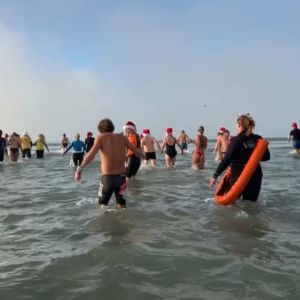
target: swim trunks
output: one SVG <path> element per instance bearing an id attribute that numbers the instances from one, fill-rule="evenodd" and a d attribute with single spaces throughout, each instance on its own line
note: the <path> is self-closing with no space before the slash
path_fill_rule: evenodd
<path id="1" fill-rule="evenodd" d="M 145 152 L 145 160 L 155 160 L 156 158 L 156 153 L 154 152 Z"/>
<path id="2" fill-rule="evenodd" d="M 127 186 L 126 183 L 126 174 L 118 174 L 116 175 L 102 175 L 99 190 L 98 197 L 99 195 L 99 204 L 107 206 L 110 199 L 113 193 L 115 194 L 117 204 L 124 206 L 126 205 L 126 201 L 123 196 L 125 192 Z"/>

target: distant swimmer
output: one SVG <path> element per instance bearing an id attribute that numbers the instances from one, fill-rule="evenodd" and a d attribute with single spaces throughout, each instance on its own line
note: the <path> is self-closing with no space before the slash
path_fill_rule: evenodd
<path id="1" fill-rule="evenodd" d="M 85 139 L 86 152 L 89 152 L 92 147 L 94 143 L 94 139 L 95 140 L 93 136 L 93 133 L 89 131 L 89 133 L 88 131 Z"/>
<path id="2" fill-rule="evenodd" d="M 80 139 L 80 135 L 78 132 L 75 136 L 75 140 L 71 142 L 70 146 L 64 151 L 62 155 L 64 156 L 69 150 L 73 148 L 73 152 L 72 159 L 75 166 L 80 166 L 83 160 L 84 156 L 84 151 L 86 151 L 86 147 L 84 142 L 81 140 Z"/>
<path id="3" fill-rule="evenodd" d="M 229 165 L 231 172 L 228 184 L 230 189 L 240 175 L 254 150 L 257 143 L 257 141 L 262 137 L 253 133 L 255 122 L 253 118 L 248 114 L 243 114 L 238 116 L 236 123 L 237 136 L 231 138 L 231 141 L 225 156 L 216 169 L 210 181 L 210 186 L 212 189 L 215 184 L 216 180 Z M 251 178 L 241 194 L 244 200 L 257 201 L 260 192 L 263 174 L 262 173 L 261 165 L 258 165 Z M 270 159 L 270 153 L 268 149 L 266 149 L 261 160 L 266 161 Z"/>
<path id="4" fill-rule="evenodd" d="M 192 155 L 192 168 L 200 170 L 204 168 L 205 158 L 205 150 L 207 147 L 207 138 L 204 134 L 204 127 L 202 126 L 201 125 L 198 129 L 198 131 L 196 137 L 194 141 L 195 146 Z"/>
<path id="5" fill-rule="evenodd" d="M 44 148 L 46 148 L 49 153 L 49 149 L 45 139 L 45 136 L 43 134 L 39 134 L 36 140 L 33 144 L 33 146 L 36 146 L 36 157 L 40 159 L 40 158 L 44 158 Z"/>
<path id="6" fill-rule="evenodd" d="M 292 131 L 291 129 L 288 139 L 289 143 L 292 138 L 293 143 L 294 153 L 299 154 L 300 152 L 300 129 L 298 129 L 297 124 L 298 123 L 293 122 L 292 125 Z"/>
<path id="7" fill-rule="evenodd" d="M 176 158 L 177 154 L 176 146 L 177 144 L 181 151 L 181 147 L 177 140 L 173 135 L 173 129 L 171 128 L 167 128 L 166 131 L 166 135 L 163 141 L 163 143 L 161 149 L 162 153 L 165 148 L 166 148 L 165 153 L 165 160 L 166 166 L 167 168 L 171 168 L 175 167 Z"/>
<path id="8" fill-rule="evenodd" d="M 142 133 L 141 145 L 145 153 L 144 166 L 147 166 L 150 159 L 152 167 L 153 166 L 156 166 L 156 159 L 155 144 L 160 152 L 161 152 L 161 148 L 157 140 L 150 134 L 150 130 L 148 129 L 144 129 Z"/>
<path id="9" fill-rule="evenodd" d="M 2 137 L 3 132 L 2 131 L 1 129 L 0 131 L 0 162 L 3 162 L 4 160 L 4 155 L 7 143 L 6 144 L 6 139 Z"/>
<path id="10" fill-rule="evenodd" d="M 8 145 L 9 135 L 6 133 L 4 136 L 6 142 L 6 146 L 4 150 L 4 155 L 8 156 Z"/>
<path id="11" fill-rule="evenodd" d="M 180 144 L 181 150 L 181 154 L 184 154 L 184 150 L 187 150 L 188 144 L 190 142 L 190 138 L 188 136 L 183 129 L 177 139 L 179 144 Z"/>
<path id="12" fill-rule="evenodd" d="M 230 131 L 223 127 L 222 126 L 219 130 L 217 135 L 217 139 L 214 150 L 215 156 L 215 160 L 217 161 L 221 161 L 223 158 L 227 150 L 228 146 L 230 142 Z"/>
<path id="13" fill-rule="evenodd" d="M 21 141 L 22 158 L 26 158 L 24 157 L 28 156 L 26 157 L 31 158 L 31 149 L 33 144 L 31 139 L 28 133 L 29 132 L 24 132 L 22 136 L 20 137 Z"/>
<path id="14" fill-rule="evenodd" d="M 16 162 L 18 161 L 19 153 L 19 149 L 21 149 L 21 141 L 19 135 L 15 132 L 13 132 L 11 136 L 9 138 L 8 142 L 10 153 L 10 158 L 12 162 Z"/>
<path id="15" fill-rule="evenodd" d="M 140 157 L 135 154 L 131 149 L 127 149 L 126 155 L 127 161 L 127 180 L 134 177 L 136 175 L 141 164 L 141 160 Z M 136 132 L 136 128 L 135 124 L 131 121 L 128 121 L 123 127 L 123 134 L 128 138 L 129 142 L 137 148 L 141 148 L 141 142 L 140 137 Z"/>
<path id="16" fill-rule="evenodd" d="M 60 145 L 60 149 L 62 153 L 68 148 L 70 143 L 68 138 L 65 133 L 62 136 L 61 142 Z"/>
<path id="17" fill-rule="evenodd" d="M 85 157 L 80 167 L 77 167 L 75 178 L 80 181 L 82 169 L 86 167 L 94 158 L 98 151 L 100 153 L 101 169 L 101 179 L 99 191 L 99 206 L 107 206 L 112 195 L 114 192 L 116 199 L 118 208 L 126 208 L 126 202 L 124 195 L 127 186 L 126 179 L 126 171 L 125 166 L 126 150 L 129 149 L 137 156 L 144 159 L 144 155 L 141 149 L 137 149 L 123 134 L 114 133 L 114 125 L 110 119 L 102 119 L 97 126 L 100 133 L 96 138 L 92 148 Z"/>

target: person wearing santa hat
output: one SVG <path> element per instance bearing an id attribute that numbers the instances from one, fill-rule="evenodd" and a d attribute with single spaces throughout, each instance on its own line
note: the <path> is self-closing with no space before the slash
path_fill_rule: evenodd
<path id="1" fill-rule="evenodd" d="M 298 154 L 300 153 L 300 129 L 298 129 L 297 124 L 298 123 L 293 122 L 292 125 L 292 131 L 291 129 L 288 139 L 289 143 L 292 138 L 294 151 L 297 155 Z"/>
<path id="2" fill-rule="evenodd" d="M 215 157 L 215 161 L 221 161 L 225 154 L 227 150 L 230 140 L 230 131 L 223 127 L 221 127 L 218 132 L 217 134 L 217 138 L 216 143 L 214 149 Z"/>
<path id="3" fill-rule="evenodd" d="M 156 165 L 156 160 L 155 145 L 156 143 L 157 147 L 161 153 L 161 148 L 159 144 L 156 139 L 152 136 L 151 137 L 150 130 L 148 129 L 144 129 L 142 133 L 141 145 L 145 153 L 144 166 L 147 166 L 150 159 L 151 163 L 151 164 L 154 168 Z"/>
<path id="4" fill-rule="evenodd" d="M 167 168 L 171 168 L 175 167 L 176 157 L 177 153 L 176 148 L 176 143 L 180 149 L 181 151 L 181 147 L 176 138 L 172 135 L 173 131 L 173 129 L 171 128 L 167 128 L 166 131 L 166 135 L 163 141 L 162 147 L 161 148 L 161 152 L 163 152 L 164 148 L 166 148 L 165 155 L 165 160 L 166 166 Z"/>
<path id="5" fill-rule="evenodd" d="M 131 149 L 128 149 L 126 154 L 127 164 L 127 180 L 134 177 L 137 173 L 141 163 L 141 159 L 137 156 L 135 154 Z M 136 132 L 136 128 L 135 124 L 131 121 L 128 121 L 123 127 L 123 131 L 124 135 L 128 138 L 129 142 L 133 145 L 138 149 L 142 148 L 141 147 L 141 143 L 139 135 Z"/>

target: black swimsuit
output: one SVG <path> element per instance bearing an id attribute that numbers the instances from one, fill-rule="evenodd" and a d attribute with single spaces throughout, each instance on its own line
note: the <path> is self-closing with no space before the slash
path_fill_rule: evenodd
<path id="1" fill-rule="evenodd" d="M 176 152 L 175 145 L 176 145 L 175 143 L 172 145 L 170 145 L 166 143 L 166 152 L 165 152 L 170 158 L 174 158 L 177 154 L 177 150 Z"/>

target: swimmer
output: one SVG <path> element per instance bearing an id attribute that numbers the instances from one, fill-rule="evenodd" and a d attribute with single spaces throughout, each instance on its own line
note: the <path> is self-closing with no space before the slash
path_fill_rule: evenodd
<path id="1" fill-rule="evenodd" d="M 2 137 L 3 132 L 2 131 L 1 129 L 0 131 L 0 162 L 3 162 L 4 160 L 4 155 L 7 143 L 6 144 L 6 139 Z"/>
<path id="2" fill-rule="evenodd" d="M 90 152 L 89 151 L 92 147 L 94 143 L 94 139 L 95 140 L 93 136 L 93 133 L 91 132 L 87 132 L 87 135 L 85 140 L 86 152 Z"/>
<path id="3" fill-rule="evenodd" d="M 216 144 L 214 150 L 215 156 L 215 160 L 217 161 L 221 161 L 223 158 L 227 150 L 228 146 L 230 142 L 230 131 L 223 127 L 221 127 L 218 132 Z"/>
<path id="4" fill-rule="evenodd" d="M 290 142 L 291 138 L 293 142 L 294 153 L 299 154 L 300 152 L 300 129 L 298 129 L 297 124 L 298 123 L 293 122 L 292 125 L 292 130 L 291 130 L 288 138 L 288 142 Z"/>
<path id="5" fill-rule="evenodd" d="M 161 153 L 161 148 L 157 140 L 152 136 L 151 137 L 150 130 L 148 129 L 144 129 L 142 133 L 141 146 L 143 149 L 145 153 L 144 166 L 147 166 L 150 159 L 151 163 L 151 166 L 155 167 L 156 165 L 156 160 L 155 145 L 157 145 L 157 147 Z"/>
<path id="6" fill-rule="evenodd" d="M 177 144 L 181 151 L 181 147 L 176 138 L 172 135 L 173 129 L 171 128 L 167 128 L 166 131 L 166 135 L 163 141 L 162 147 L 161 148 L 161 152 L 163 152 L 164 148 L 166 148 L 165 155 L 165 160 L 166 166 L 169 170 L 169 168 L 173 168 L 175 167 L 176 157 L 177 156 L 176 145 Z"/>
<path id="7" fill-rule="evenodd" d="M 43 158 L 44 158 L 44 148 L 46 148 L 49 153 L 49 149 L 47 144 L 45 140 L 45 136 L 43 134 L 39 134 L 37 139 L 36 140 L 33 144 L 33 146 L 36 146 L 36 156 L 38 159 Z"/>
<path id="8" fill-rule="evenodd" d="M 61 140 L 60 147 L 62 153 L 68 148 L 69 144 L 69 140 L 65 133 L 64 133 Z"/>
<path id="9" fill-rule="evenodd" d="M 110 119 L 102 119 L 97 126 L 100 133 L 96 138 L 92 148 L 85 157 L 80 167 L 77 167 L 75 177 L 80 181 L 82 169 L 86 167 L 94 158 L 99 151 L 101 164 L 101 181 L 99 191 L 99 206 L 107 206 L 112 195 L 114 192 L 116 199 L 118 208 L 126 208 L 126 202 L 124 195 L 127 186 L 126 179 L 125 158 L 126 160 L 126 150 L 130 150 L 137 156 L 144 159 L 144 155 L 141 149 L 137 149 L 123 134 L 114 133 L 114 125 Z"/>
<path id="10" fill-rule="evenodd" d="M 181 149 L 181 153 L 182 155 L 184 154 L 184 150 L 187 150 L 187 146 L 190 141 L 190 139 L 187 134 L 186 134 L 184 130 L 183 129 L 177 139 L 180 145 Z"/>
<path id="11" fill-rule="evenodd" d="M 70 146 L 63 152 L 62 156 L 64 156 L 69 150 L 73 148 L 72 161 L 73 159 L 74 166 L 80 166 L 83 160 L 84 156 L 84 151 L 86 151 L 86 147 L 84 142 L 81 140 L 80 139 L 80 135 L 78 132 L 75 136 L 75 140 L 71 142 Z"/>
<path id="12" fill-rule="evenodd" d="M 204 134 L 204 127 L 202 126 L 201 125 L 198 129 L 198 131 L 194 142 L 195 146 L 195 147 L 192 154 L 192 168 L 194 169 L 201 170 L 204 168 L 205 158 L 205 150 L 207 147 L 207 138 Z"/>
<path id="13" fill-rule="evenodd" d="M 29 132 L 24 132 L 22 136 L 20 138 L 21 142 L 22 158 L 25 158 L 27 156 L 29 158 L 31 158 L 31 149 L 33 144 L 31 139 L 28 133 Z"/>
<path id="14" fill-rule="evenodd" d="M 9 138 L 8 142 L 10 153 L 10 157 L 12 162 L 16 162 L 18 161 L 19 153 L 19 149 L 21 149 L 21 141 L 19 135 L 15 132 L 13 132 L 11 136 Z"/>

